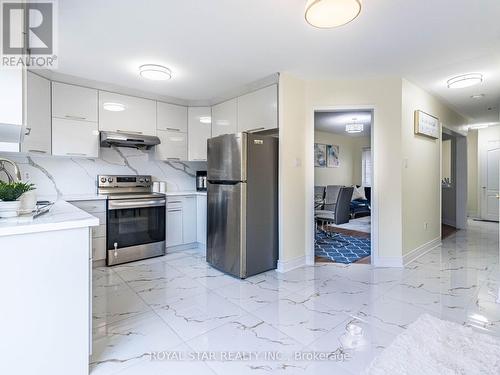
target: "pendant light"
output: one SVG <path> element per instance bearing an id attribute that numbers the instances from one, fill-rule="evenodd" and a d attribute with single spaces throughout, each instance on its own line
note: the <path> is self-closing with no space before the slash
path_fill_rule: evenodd
<path id="1" fill-rule="evenodd" d="M 355 19 L 361 12 L 361 0 L 308 0 L 306 4 L 305 13 L 305 20 L 311 25 L 318 28 L 332 28 L 344 25 Z"/>

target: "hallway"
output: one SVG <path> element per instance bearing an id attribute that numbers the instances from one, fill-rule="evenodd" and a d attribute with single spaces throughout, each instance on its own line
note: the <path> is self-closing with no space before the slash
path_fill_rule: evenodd
<path id="1" fill-rule="evenodd" d="M 468 230 L 456 232 L 443 241 L 443 245 L 420 258 L 405 269 L 377 268 L 362 264 L 346 265 L 323 263 L 297 269 L 284 274 L 272 271 L 240 281 L 221 273 L 206 265 L 203 252 L 194 250 L 139 262 L 132 267 L 127 265 L 96 269 L 94 283 L 94 347 L 90 374 L 116 374 L 177 373 L 181 371 L 200 374 L 261 374 L 277 371 L 286 374 L 358 374 L 411 323 L 425 313 L 473 327 L 482 332 L 500 336 L 500 305 L 496 303 L 500 279 L 498 251 L 498 224 L 470 221 Z M 245 361 L 221 359 L 222 352 L 253 352 L 256 356 Z M 313 353 L 330 353 L 329 360 L 293 360 L 295 353 Z M 151 360 L 151 351 L 177 353 L 175 360 Z M 215 358 L 187 361 L 187 356 L 211 352 Z M 263 357 L 269 352 L 280 353 L 279 360 L 273 361 Z M 353 326 L 361 330 L 361 338 L 349 332 Z"/>

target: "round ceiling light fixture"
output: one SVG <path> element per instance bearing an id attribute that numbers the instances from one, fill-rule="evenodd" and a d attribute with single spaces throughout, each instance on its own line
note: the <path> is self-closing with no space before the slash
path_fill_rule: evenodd
<path id="1" fill-rule="evenodd" d="M 111 102 L 106 102 L 104 103 L 103 104 L 103 109 L 107 110 L 108 111 L 117 112 L 124 111 L 125 109 L 125 105 L 121 103 Z"/>
<path id="2" fill-rule="evenodd" d="M 364 129 L 364 125 L 361 123 L 349 123 L 351 124 L 346 124 L 345 129 L 346 132 L 349 133 L 359 133 L 363 131 Z"/>
<path id="3" fill-rule="evenodd" d="M 361 12 L 361 0 L 308 0 L 305 9 L 305 20 L 311 25 L 318 28 L 332 28 L 344 25 L 355 19 Z"/>
<path id="4" fill-rule="evenodd" d="M 164 66 L 155 64 L 144 64 L 139 67 L 139 73 L 141 77 L 152 80 L 169 80 L 173 77 L 170 69 Z"/>
<path id="5" fill-rule="evenodd" d="M 448 88 L 464 88 L 476 85 L 483 82 L 483 75 L 479 73 L 468 73 L 470 74 L 465 74 L 454 77 L 448 80 L 447 83 Z"/>

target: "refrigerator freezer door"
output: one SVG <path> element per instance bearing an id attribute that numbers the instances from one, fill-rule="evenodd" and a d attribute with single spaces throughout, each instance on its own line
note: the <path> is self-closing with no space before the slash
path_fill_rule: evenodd
<path id="1" fill-rule="evenodd" d="M 208 182 L 208 187 L 207 228 L 207 261 L 214 267 L 222 271 L 241 278 L 246 278 L 246 183 L 226 184 L 216 184 Z"/>
<path id="2" fill-rule="evenodd" d="M 238 133 L 236 134 L 223 135 L 208 140 L 207 175 L 208 181 L 246 181 L 247 133 Z"/>

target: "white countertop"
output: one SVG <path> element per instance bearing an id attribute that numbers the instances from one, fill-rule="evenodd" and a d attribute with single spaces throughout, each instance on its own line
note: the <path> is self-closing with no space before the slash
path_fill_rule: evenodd
<path id="1" fill-rule="evenodd" d="M 83 211 L 71 204 L 62 200 L 58 200 L 52 207 L 49 212 L 43 214 L 35 218 L 28 216 L 21 216 L 14 218 L 0 219 L 0 237 L 5 236 L 32 233 L 87 227 L 95 226 L 99 225 L 99 219 Z"/>
<path id="2" fill-rule="evenodd" d="M 81 201 L 104 200 L 107 198 L 105 195 L 89 194 L 75 194 L 71 195 L 64 195 L 59 198 L 61 200 L 71 202 Z M 195 195 L 206 196 L 208 192 L 204 191 L 200 191 L 190 190 L 188 191 L 167 191 L 165 196 L 176 196 Z M 38 196 L 37 199 L 40 200 L 56 201 L 58 197 L 52 196 Z"/>

